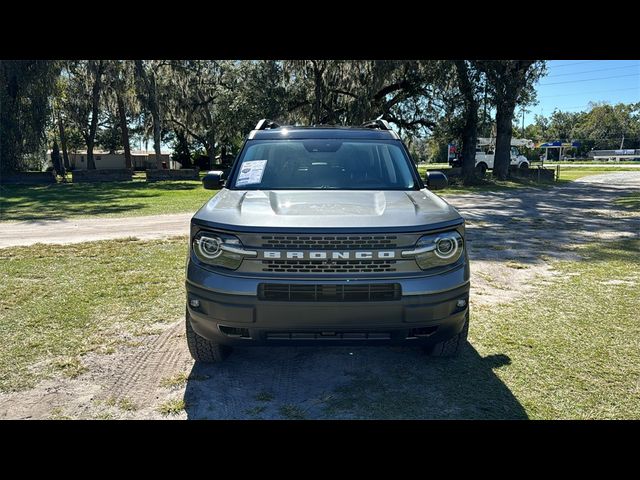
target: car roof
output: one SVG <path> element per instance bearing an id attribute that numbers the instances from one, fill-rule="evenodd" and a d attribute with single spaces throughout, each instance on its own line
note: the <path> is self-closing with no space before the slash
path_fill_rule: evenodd
<path id="1" fill-rule="evenodd" d="M 300 127 L 298 126 L 282 126 L 282 127 L 260 130 L 252 130 L 248 136 L 248 140 L 265 140 L 288 139 L 358 139 L 381 140 L 400 140 L 395 131 L 370 128 L 323 126 Z"/>

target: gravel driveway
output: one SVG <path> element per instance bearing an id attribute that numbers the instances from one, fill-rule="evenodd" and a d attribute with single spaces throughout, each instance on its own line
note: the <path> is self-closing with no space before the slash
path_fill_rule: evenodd
<path id="1" fill-rule="evenodd" d="M 186 349 L 182 321 L 177 321 L 161 333 L 135 339 L 141 345 L 123 347 L 112 355 L 88 354 L 81 359 L 88 371 L 74 380 L 58 378 L 45 381 L 31 390 L 0 394 L 0 418 L 51 418 L 55 412 L 74 418 L 165 418 L 158 411 L 159 405 L 184 399 L 187 408 L 171 418 L 349 418 L 348 414 L 332 413 L 330 406 L 349 398 L 353 401 L 366 401 L 366 389 L 354 394 L 353 385 L 366 380 L 369 387 L 381 378 L 402 382 L 419 377 L 411 402 L 402 407 L 408 417 L 433 418 L 484 417 L 487 411 L 500 404 L 499 418 L 527 418 L 524 409 L 492 371 L 506 360 L 498 356 L 481 358 L 472 346 L 464 353 L 466 369 L 474 369 L 471 379 L 452 394 L 451 383 L 443 380 L 457 374 L 458 364 L 436 361 L 429 364 L 417 349 L 390 347 L 336 347 L 328 348 L 306 347 L 258 348 L 237 349 L 224 364 L 209 366 L 195 366 Z M 592 176 L 565 186 L 545 190 L 526 188 L 515 191 L 490 192 L 446 197 L 467 218 L 469 251 L 472 261 L 472 306 L 511 301 L 527 292 L 527 285 L 543 276 L 553 274 L 547 263 L 551 259 L 572 257 L 565 247 L 593 240 L 640 235 L 640 216 L 616 207 L 615 198 L 640 190 L 640 171 Z M 98 228 L 107 235 L 150 237 L 186 233 L 189 215 L 127 219 L 77 220 L 65 235 L 60 230 L 60 224 L 37 227 L 38 239 L 83 241 L 96 238 Z M 19 231 L 23 238 L 36 238 L 25 225 L 15 225 L 12 235 L 2 226 L 0 241 L 11 242 Z M 136 410 L 118 409 L 114 406 L 128 399 L 135 402 Z M 126 228 L 125 221 L 141 225 L 145 228 L 134 231 Z M 508 268 L 513 262 L 526 264 L 528 268 Z"/>

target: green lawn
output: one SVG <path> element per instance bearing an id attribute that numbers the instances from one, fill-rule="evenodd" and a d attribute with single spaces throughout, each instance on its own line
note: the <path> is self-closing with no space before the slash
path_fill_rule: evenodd
<path id="1" fill-rule="evenodd" d="M 171 213 L 194 212 L 216 193 L 204 189 L 200 181 L 169 181 L 149 183 L 145 181 L 98 183 L 63 183 L 39 186 L 0 186 L 0 221 L 23 220 L 38 220 L 102 216 L 107 217 L 135 216 Z"/>
<path id="2" fill-rule="evenodd" d="M 555 262 L 556 277 L 544 287 L 534 281 L 529 294 L 516 303 L 473 309 L 470 334 L 471 346 L 458 359 L 423 359 L 416 366 L 415 357 L 399 354 L 396 364 L 384 364 L 385 372 L 361 372 L 329 394 L 323 404 L 327 415 L 347 415 L 358 418 L 404 418 L 429 417 L 476 418 L 640 418 L 640 324 L 638 320 L 640 275 L 640 239 L 601 243 L 577 250 L 583 260 Z M 160 241 L 104 241 L 74 245 L 19 247 L 0 250 L 0 387 L 2 391 L 23 389 L 58 371 L 71 377 L 83 372 L 82 354 L 93 350 L 107 354 L 126 340 L 122 333 L 150 333 L 156 324 L 181 319 L 184 311 L 184 269 L 186 238 Z"/>
<path id="3" fill-rule="evenodd" d="M 640 169 L 629 168 L 603 167 L 580 167 L 572 168 L 560 166 L 560 181 L 572 181 L 586 176 L 595 175 L 606 173 L 613 173 L 629 171 L 633 171 L 640 172 Z"/>
<path id="4" fill-rule="evenodd" d="M 82 371 L 81 354 L 95 350 L 108 353 L 122 340 L 121 333 L 144 333 L 152 330 L 154 324 L 174 321 L 184 315 L 184 269 L 187 247 L 187 237 L 172 240 L 143 242 L 130 239 L 104 241 L 62 246 L 56 245 L 0 249 L 0 352 L 0 391 L 19 389 L 33 385 L 35 381 L 57 370 L 74 377 Z"/>
<path id="5" fill-rule="evenodd" d="M 637 254 L 640 249 L 640 240 L 632 239 L 613 243 L 596 244 L 576 250 L 582 257 L 581 261 L 559 262 L 554 267 L 559 274 L 552 283 L 520 302 L 498 308 L 476 309 L 472 337 L 481 340 L 475 345 L 481 355 L 506 354 L 512 364 L 495 372 L 510 389 L 532 418 L 640 418 L 640 323 L 638 315 L 640 308 L 640 260 Z"/>

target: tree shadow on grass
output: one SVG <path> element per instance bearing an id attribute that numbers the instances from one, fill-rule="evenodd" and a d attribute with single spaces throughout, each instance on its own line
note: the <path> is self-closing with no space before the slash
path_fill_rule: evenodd
<path id="1" fill-rule="evenodd" d="M 143 198 L 160 197 L 164 192 L 177 191 L 187 191 L 202 188 L 198 182 L 149 182 L 118 182 L 62 184 L 39 186 L 0 186 L 0 220 L 9 221 L 56 220 L 70 217 L 125 213 L 144 208 L 147 204 L 134 200 Z"/>
<path id="2" fill-rule="evenodd" d="M 217 365 L 195 364 L 189 378 L 184 396 L 188 418 L 237 419 L 261 418 L 266 419 L 332 419 L 528 419 L 525 410 L 503 382 L 495 375 L 494 370 L 511 362 L 506 355 L 481 356 L 470 345 L 456 358 L 429 358 L 417 348 L 401 347 L 308 347 L 249 348 L 237 349 L 224 363 Z"/>
<path id="3" fill-rule="evenodd" d="M 470 249 L 471 260 L 505 261 L 515 259 L 522 263 L 538 263 L 542 254 L 550 258 L 562 259 L 569 249 L 604 235 L 615 236 L 630 236 L 639 231 L 640 218 L 631 214 L 635 206 L 633 192 L 637 192 L 637 187 L 621 185 L 593 184 L 576 183 L 546 191 L 532 190 L 518 192 L 517 196 L 511 192 L 490 192 L 458 198 L 453 202 L 468 222 L 467 239 Z"/>

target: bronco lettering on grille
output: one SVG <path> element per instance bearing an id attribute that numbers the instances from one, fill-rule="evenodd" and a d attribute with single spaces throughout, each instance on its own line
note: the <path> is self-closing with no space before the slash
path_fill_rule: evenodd
<path id="1" fill-rule="evenodd" d="M 298 251 L 261 251 L 262 258 L 267 259 L 297 259 L 320 260 L 332 259 L 335 260 L 362 259 L 391 259 L 395 258 L 395 251 L 391 250 L 383 251 Z"/>

